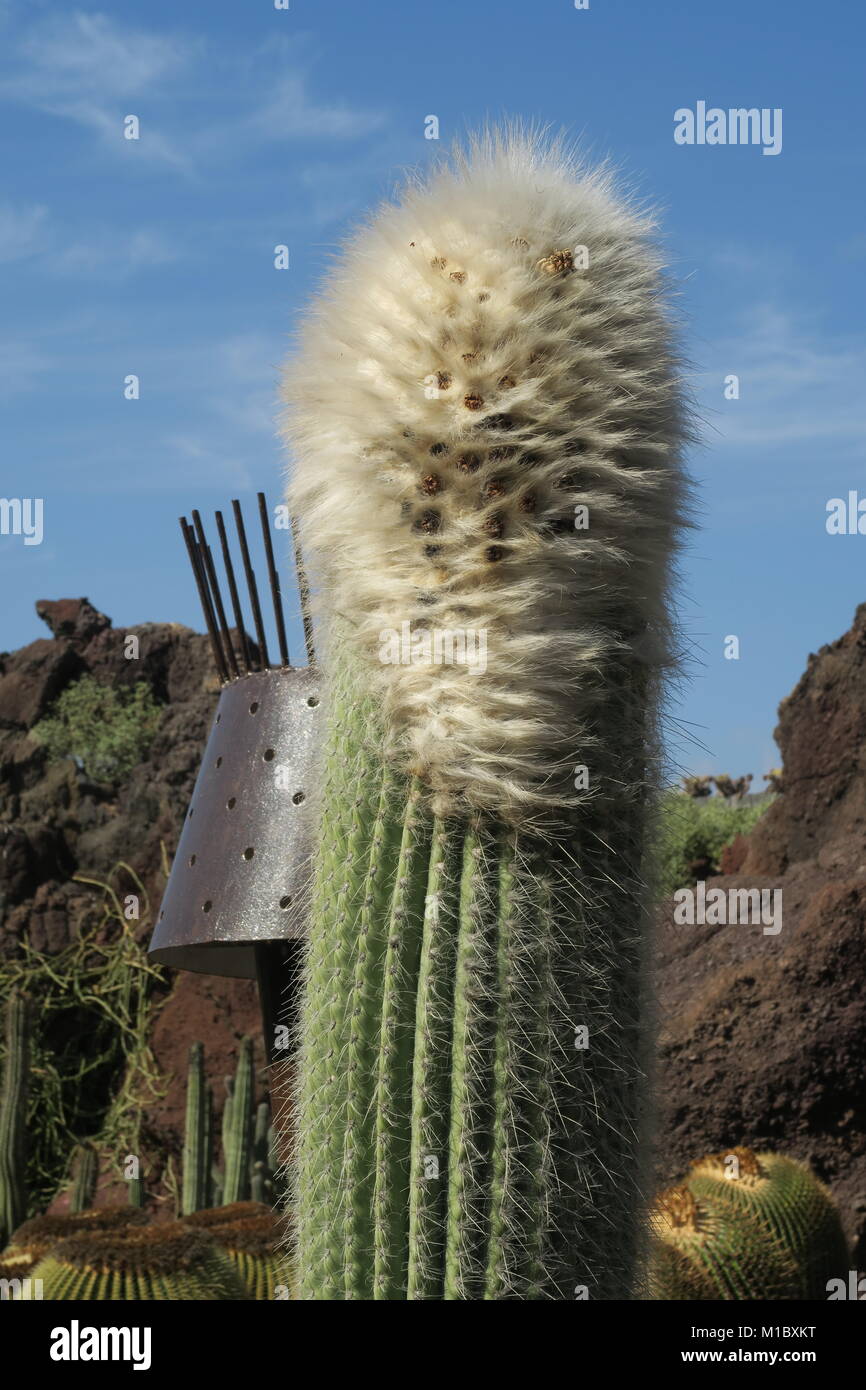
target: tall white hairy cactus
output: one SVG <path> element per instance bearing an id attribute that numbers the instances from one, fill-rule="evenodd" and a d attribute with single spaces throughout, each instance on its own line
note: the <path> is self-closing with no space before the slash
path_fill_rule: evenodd
<path id="1" fill-rule="evenodd" d="M 510 1298 L 627 1297 L 634 1286 L 640 1237 L 646 1037 L 644 839 L 656 776 L 659 675 L 673 660 L 669 606 L 670 560 L 686 492 L 681 463 L 685 421 L 650 222 L 616 197 L 605 174 L 582 171 L 560 145 L 509 132 L 476 140 L 384 209 L 349 243 L 308 316 L 286 378 L 286 435 L 294 455 L 292 501 L 317 572 L 327 624 L 331 696 L 301 1047 L 297 1216 L 302 1298 Z"/>
<path id="2" fill-rule="evenodd" d="M 574 763 L 594 765 L 597 780 L 614 772 L 603 727 L 609 691 L 602 672 L 611 660 L 632 653 L 651 671 L 669 657 L 666 600 L 671 531 L 682 499 L 678 455 L 684 425 L 648 221 L 614 198 L 605 175 L 578 172 L 563 150 L 517 136 L 480 141 L 384 211 L 350 243 L 309 316 L 290 378 L 290 434 L 297 455 L 294 494 L 307 542 L 320 559 L 330 608 L 344 616 L 383 707 L 394 753 L 435 790 L 438 810 L 491 809 L 519 823 L 575 802 Z M 424 632 L 453 632 L 459 657 L 465 633 L 472 662 L 427 660 Z"/>

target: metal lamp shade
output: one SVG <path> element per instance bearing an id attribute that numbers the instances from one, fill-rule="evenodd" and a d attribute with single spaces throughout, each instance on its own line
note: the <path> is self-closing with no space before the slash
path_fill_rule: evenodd
<path id="1" fill-rule="evenodd" d="M 161 964 L 211 974 L 256 979 L 256 947 L 304 937 L 313 829 L 311 786 L 319 732 L 321 673 L 317 667 L 284 667 L 248 673 L 225 684 L 222 691 L 150 946 L 150 957 Z"/>

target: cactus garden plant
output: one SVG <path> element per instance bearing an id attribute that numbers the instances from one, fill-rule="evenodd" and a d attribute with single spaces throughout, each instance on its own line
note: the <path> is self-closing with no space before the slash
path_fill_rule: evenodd
<path id="1" fill-rule="evenodd" d="M 107 1300 L 236 1301 L 249 1297 L 231 1262 L 208 1235 L 177 1222 L 164 1225 L 119 1233 L 97 1232 L 76 1235 L 56 1243 L 32 1271 L 32 1279 L 41 1279 L 44 1300 Z"/>
<path id="2" fill-rule="evenodd" d="M 254 1109 L 255 1081 L 254 1045 L 251 1038 L 241 1040 L 235 1076 L 225 1078 L 226 1096 L 222 1119 L 223 1169 L 213 1163 L 213 1126 L 212 1093 L 205 1079 L 205 1057 L 203 1045 L 197 1041 L 190 1048 L 187 1088 L 181 1211 L 185 1218 L 197 1211 L 227 1207 L 253 1198 L 254 1202 L 268 1203 L 274 1197 L 277 1162 L 275 1130 L 271 1122 L 269 1101 L 263 1101 Z"/>
<path id="3" fill-rule="evenodd" d="M 183 1220 L 190 1226 L 206 1231 L 231 1258 L 251 1297 L 257 1299 L 273 1299 L 277 1285 L 290 1282 L 290 1271 L 284 1255 L 278 1251 L 280 1226 L 272 1208 L 254 1199 L 196 1212 Z"/>
<path id="4" fill-rule="evenodd" d="M 580 170 L 561 147 L 511 132 L 482 138 L 382 213 L 350 246 L 309 318 L 286 380 L 286 434 L 294 456 L 293 500 L 305 549 L 316 563 L 329 691 L 300 1052 L 295 1209 L 300 1296 L 305 1299 L 627 1299 L 636 1289 L 644 1209 L 647 894 L 643 851 L 659 778 L 658 740 L 661 676 L 673 659 L 669 564 L 687 492 L 680 460 L 686 420 L 649 221 L 616 197 L 606 176 Z"/>
<path id="5" fill-rule="evenodd" d="M 129 1206 L 120 1206 L 96 1209 L 74 1214 L 36 1216 L 25 1222 L 14 1234 L 9 1244 L 0 1256 L 4 1264 L 31 1268 L 59 1241 L 79 1235 L 125 1233 L 146 1224 L 147 1218 L 145 1212 Z"/>
<path id="6" fill-rule="evenodd" d="M 794 1297 L 811 1300 L 826 1299 L 829 1280 L 846 1277 L 850 1262 L 848 1247 L 837 1208 L 826 1186 L 818 1180 L 806 1165 L 789 1157 L 767 1152 L 756 1154 L 747 1147 L 736 1147 L 732 1150 L 708 1156 L 692 1164 L 687 1180 L 689 1188 L 696 1198 L 720 1213 L 727 1209 L 743 1221 L 758 1220 L 765 1224 L 794 1260 L 798 1271 L 799 1291 Z"/>
<path id="7" fill-rule="evenodd" d="M 140 1209 L 145 1208 L 146 1198 L 146 1191 L 143 1177 L 139 1174 L 128 1179 L 127 1198 L 130 1207 Z"/>
<path id="8" fill-rule="evenodd" d="M 651 1252 L 649 1298 L 663 1301 L 785 1299 L 797 1297 L 798 1271 L 793 1257 L 762 1221 L 737 1219 L 698 1200 L 685 1183 L 663 1192 L 654 1207 L 652 1218 L 654 1240 Z"/>
<path id="9" fill-rule="evenodd" d="M 246 1215 L 234 1220 L 225 1220 L 202 1226 L 231 1260 L 250 1297 L 257 1300 L 270 1300 L 274 1298 L 276 1285 L 282 1281 L 284 1259 L 278 1252 L 278 1229 L 273 1213 L 265 1207 L 259 1216 L 251 1217 Z"/>
<path id="10" fill-rule="evenodd" d="M 26 1133 L 29 1066 L 29 1002 L 17 992 L 10 996 L 6 1010 L 6 1049 L 2 1093 L 0 1097 L 0 1249 L 24 1219 L 27 1209 L 26 1158 Z"/>
<path id="11" fill-rule="evenodd" d="M 200 1042 L 194 1042 L 190 1048 L 187 1086 L 182 1188 L 182 1210 L 184 1215 L 209 1206 L 212 1182 L 212 1094 L 205 1080 L 204 1065 L 204 1048 Z"/>
<path id="12" fill-rule="evenodd" d="M 709 1299 L 748 1300 L 826 1300 L 829 1280 L 846 1277 L 849 1264 L 848 1249 L 837 1210 L 829 1193 L 802 1162 L 771 1153 L 757 1154 L 742 1146 L 695 1161 L 682 1183 L 660 1195 L 651 1216 L 654 1236 L 650 1265 L 650 1297 L 666 1300 Z"/>
<path id="13" fill-rule="evenodd" d="M 183 1218 L 184 1224 L 205 1230 L 227 1223 L 235 1224 L 244 1222 L 255 1224 L 272 1214 L 271 1208 L 254 1200 L 248 1200 L 199 1210 Z"/>
<path id="14" fill-rule="evenodd" d="M 93 1205 L 98 1179 L 98 1156 L 93 1146 L 88 1143 L 75 1146 L 72 1157 L 73 1183 L 70 1196 L 70 1213 L 77 1214 L 89 1210 Z"/>
<path id="15" fill-rule="evenodd" d="M 270 1106 L 268 1102 L 262 1101 L 257 1108 L 252 1152 L 250 1195 L 254 1202 L 264 1203 L 275 1197 L 275 1175 L 279 1166 L 276 1149 L 276 1130 L 271 1120 Z"/>
<path id="16" fill-rule="evenodd" d="M 228 1085 L 223 1117 L 222 1129 L 224 1166 L 223 1203 L 229 1204 L 249 1198 L 253 1156 L 255 1071 L 252 1039 L 244 1038 L 241 1042 L 234 1081 Z"/>

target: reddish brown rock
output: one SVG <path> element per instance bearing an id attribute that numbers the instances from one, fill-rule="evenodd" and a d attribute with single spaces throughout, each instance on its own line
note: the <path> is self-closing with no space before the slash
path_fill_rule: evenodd
<path id="1" fill-rule="evenodd" d="M 719 872 L 723 875 L 729 875 L 736 874 L 741 870 L 749 851 L 749 840 L 746 835 L 737 834 L 731 843 L 723 848 L 719 860 Z"/>
<path id="2" fill-rule="evenodd" d="M 83 672 L 84 668 L 79 653 L 70 642 L 39 639 L 13 654 L 4 654 L 0 659 L 0 729 L 29 728 L 42 717 L 51 703 L 67 684 Z"/>
<path id="3" fill-rule="evenodd" d="M 264 1075 L 264 1057 L 257 990 L 253 981 L 223 978 L 185 971 L 177 973 L 171 994 L 156 1017 L 150 1042 L 160 1071 L 172 1083 L 166 1097 L 148 1108 L 147 1129 L 169 1147 L 175 1148 L 183 1133 L 185 1113 L 185 1092 L 190 1044 L 196 1040 L 204 1042 L 206 1072 L 213 1092 L 215 1117 L 219 1123 L 226 1095 L 224 1078 L 234 1075 L 237 1059 L 237 1045 L 246 1034 L 255 1038 L 260 1077 Z M 258 1100 L 263 1097 L 264 1089 L 260 1086 Z"/>
<path id="4" fill-rule="evenodd" d="M 54 636 L 87 641 L 99 632 L 111 628 L 111 619 L 97 611 L 85 597 L 80 599 L 38 600 L 35 605 L 38 616 L 45 621 Z"/>

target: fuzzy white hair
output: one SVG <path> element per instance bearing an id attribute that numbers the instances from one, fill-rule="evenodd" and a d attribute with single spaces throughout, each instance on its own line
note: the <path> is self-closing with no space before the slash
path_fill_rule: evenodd
<path id="1" fill-rule="evenodd" d="M 673 660 L 669 599 L 672 548 L 686 493 L 681 454 L 687 426 L 651 219 L 618 196 L 607 170 L 587 170 L 561 142 L 510 129 L 483 135 L 408 186 L 349 241 L 306 319 L 285 378 L 285 434 L 295 459 L 290 498 L 329 613 L 339 618 L 357 654 L 360 678 L 380 696 L 392 755 L 432 786 L 436 811 L 492 810 L 514 823 L 538 823 L 598 791 L 599 780 L 618 777 L 614 708 L 626 685 L 652 712 L 657 672 Z M 575 785 L 575 766 L 587 767 L 588 785 Z"/>

